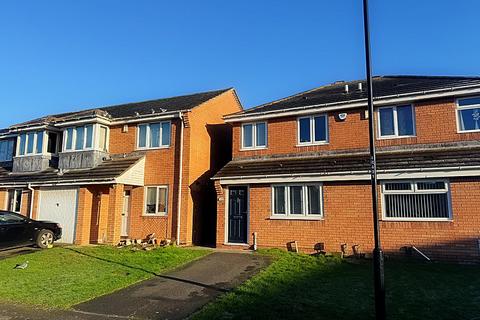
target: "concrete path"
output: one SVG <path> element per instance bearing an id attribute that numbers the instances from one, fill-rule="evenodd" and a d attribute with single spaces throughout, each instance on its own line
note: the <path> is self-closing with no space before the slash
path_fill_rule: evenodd
<path id="1" fill-rule="evenodd" d="M 268 260 L 262 256 L 252 254 L 215 252 L 180 269 L 151 279 L 109 295 L 101 297 L 74 307 L 75 310 L 88 313 L 90 315 L 99 314 L 117 317 L 144 319 L 183 319 L 199 309 L 219 295 L 226 292 L 242 283 L 268 264 Z"/>

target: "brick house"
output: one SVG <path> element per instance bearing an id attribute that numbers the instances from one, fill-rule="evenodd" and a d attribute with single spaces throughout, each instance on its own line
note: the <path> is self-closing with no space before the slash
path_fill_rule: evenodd
<path id="1" fill-rule="evenodd" d="M 301 250 L 311 252 L 319 248 L 328 252 L 369 253 L 373 248 L 373 242 L 368 145 L 368 116 L 366 102 L 365 81 L 350 81 L 331 84 L 223 117 L 233 128 L 233 159 L 214 176 L 217 193 L 217 247 L 250 246 L 254 243 L 254 233 L 259 247 L 286 247 L 295 240 Z M 378 156 L 379 200 L 379 216 L 383 247 L 387 254 L 401 254 L 414 246 L 432 258 L 478 261 L 480 257 L 480 208 L 476 200 L 480 192 L 480 78 L 455 77 L 384 76 L 374 78 L 376 141 Z"/>
<path id="2" fill-rule="evenodd" d="M 55 221 L 63 226 L 62 242 L 79 244 L 98 243 L 117 243 L 122 237 L 143 238 L 152 232 L 160 239 L 173 239 L 182 244 L 207 241 L 202 235 L 209 226 L 215 223 L 215 205 L 215 189 L 210 179 L 214 172 L 229 160 L 231 132 L 222 121 L 222 115 L 243 110 L 234 89 L 227 89 L 149 101 L 98 108 L 44 117 L 10 127 L 0 132 L 0 204 L 4 209 L 19 212 L 35 219 Z"/>

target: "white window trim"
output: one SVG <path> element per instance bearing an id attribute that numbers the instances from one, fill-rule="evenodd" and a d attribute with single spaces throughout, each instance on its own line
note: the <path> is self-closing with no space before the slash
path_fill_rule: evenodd
<path id="1" fill-rule="evenodd" d="M 322 114 L 318 114 L 306 116 L 301 116 L 297 118 L 297 146 L 305 146 L 320 145 L 324 145 L 329 144 L 329 125 L 328 116 L 327 112 Z M 322 141 L 315 141 L 315 118 L 320 116 L 324 116 L 325 122 L 326 136 L 325 134 L 326 139 Z M 300 120 L 302 119 L 306 119 L 308 118 L 310 122 L 310 141 L 306 142 L 301 142 L 300 131 Z"/>
<path id="2" fill-rule="evenodd" d="M 448 179 L 415 179 L 413 180 L 386 180 L 381 182 L 381 201 L 382 199 L 381 208 L 382 211 L 381 216 L 381 221 L 401 221 L 424 222 L 453 222 L 453 216 L 451 200 L 451 195 L 450 184 Z M 447 194 L 448 208 L 449 216 L 446 218 L 406 218 L 386 217 L 385 194 L 407 194 L 405 193 L 428 194 Z M 423 190 L 417 190 L 417 183 L 421 183 L 424 182 L 445 182 L 445 189 Z M 385 183 L 403 183 L 409 183 L 413 186 L 410 192 L 404 190 L 395 190 L 385 191 Z"/>
<path id="3" fill-rule="evenodd" d="M 169 199 L 168 201 L 169 194 L 168 185 L 153 185 L 151 186 L 145 186 L 144 189 L 144 200 L 142 216 L 147 217 L 161 217 L 168 216 L 168 211 Z M 146 212 L 147 202 L 147 189 L 150 188 L 155 188 L 157 189 L 156 198 L 156 213 L 148 213 Z M 165 212 L 158 212 L 159 198 L 160 192 L 159 194 L 159 189 L 165 189 L 166 191 L 166 199 Z"/>
<path id="4" fill-rule="evenodd" d="M 46 139 L 46 131 L 41 130 L 39 131 L 30 131 L 24 132 L 21 134 L 17 136 L 17 140 L 15 153 L 15 157 L 26 157 L 46 154 L 46 146 L 45 144 L 47 140 Z M 39 154 L 37 151 L 37 143 L 38 135 L 39 133 L 43 133 L 42 137 L 43 137 L 42 151 Z M 29 140 L 29 134 L 30 134 L 32 133 L 34 134 L 33 141 L 33 152 L 31 153 L 27 153 Z M 20 153 L 20 147 L 21 135 L 25 135 L 26 136 L 24 149 L 24 153 L 22 156 Z"/>
<path id="5" fill-rule="evenodd" d="M 5 199 L 5 211 L 9 211 L 17 213 L 21 213 L 23 196 L 23 190 L 21 189 L 7 189 L 7 193 Z M 13 210 L 9 210 L 10 205 L 9 198 L 9 192 L 12 191 L 14 192 L 14 200 L 12 201 L 16 202 L 17 196 L 17 191 L 20 191 L 20 210 L 18 211 Z"/>
<path id="6" fill-rule="evenodd" d="M 263 149 L 267 149 L 268 147 L 268 123 L 265 121 L 259 121 L 261 122 L 242 123 L 241 128 L 240 147 L 240 151 L 256 150 Z M 263 123 L 265 126 L 265 146 L 257 146 L 257 125 Z M 244 126 L 246 126 L 247 125 L 251 125 L 252 127 L 252 146 L 248 147 L 244 147 Z"/>
<path id="7" fill-rule="evenodd" d="M 377 108 L 376 112 L 377 124 L 377 140 L 394 139 L 409 138 L 416 137 L 416 120 L 415 109 L 413 104 L 404 104 L 402 105 L 390 106 L 386 106 Z M 410 106 L 412 111 L 413 133 L 412 135 L 399 135 L 398 130 L 398 124 L 397 107 L 401 107 L 403 106 Z M 381 132 L 380 109 L 393 109 L 394 135 L 389 135 L 381 136 Z"/>
<path id="8" fill-rule="evenodd" d="M 324 220 L 323 188 L 323 183 L 315 182 L 316 183 L 286 184 L 271 184 L 271 210 L 270 219 L 273 220 Z M 318 186 L 320 191 L 320 214 L 307 214 L 308 200 L 307 186 Z M 302 214 L 290 214 L 290 188 L 295 186 L 302 187 Z M 285 187 L 285 214 L 278 214 L 274 213 L 274 205 L 275 201 L 274 196 L 274 187 Z"/>
<path id="9" fill-rule="evenodd" d="M 455 110 L 456 117 L 457 129 L 457 133 L 471 133 L 480 132 L 480 129 L 468 130 L 462 130 L 461 127 L 461 123 L 460 118 L 461 120 L 460 112 L 461 110 L 476 109 L 480 109 L 480 104 L 477 104 L 465 106 L 460 106 L 459 103 L 460 100 L 471 98 L 480 98 L 480 97 L 476 96 L 472 96 L 474 97 L 464 97 L 456 99 L 456 112 Z"/>
<path id="10" fill-rule="evenodd" d="M 172 143 L 172 122 L 170 121 L 160 121 L 162 122 L 141 123 L 137 125 L 136 130 L 136 150 L 146 150 L 165 149 L 170 148 Z M 159 139 L 160 145 L 157 147 L 149 147 L 150 141 L 150 126 L 153 124 L 160 124 L 160 135 Z M 170 131 L 169 144 L 167 145 L 162 145 L 163 131 L 162 124 L 165 124 L 163 123 L 168 123 L 170 127 Z M 143 125 L 147 126 L 146 127 L 146 145 L 145 147 L 141 147 L 139 146 L 140 136 L 140 132 L 139 127 Z"/>
<path id="11" fill-rule="evenodd" d="M 99 142 L 100 144 L 100 127 L 104 127 L 107 128 L 107 150 L 104 152 L 108 152 L 109 149 L 110 131 L 109 127 L 107 126 L 96 123 L 89 123 L 79 126 L 69 127 L 65 128 L 63 132 L 62 145 L 62 152 L 78 152 L 96 150 L 101 151 L 105 151 L 100 148 Z M 83 136 L 84 134 L 83 148 L 79 150 L 75 149 L 76 144 L 77 132 L 76 127 L 83 127 L 84 131 Z M 91 147 L 86 148 L 87 138 L 87 131 L 86 127 L 91 126 L 89 125 L 93 126 L 92 139 L 93 139 Z M 73 134 L 72 139 L 72 148 L 67 150 L 67 145 L 68 131 L 69 129 L 73 129 L 72 134 Z"/>

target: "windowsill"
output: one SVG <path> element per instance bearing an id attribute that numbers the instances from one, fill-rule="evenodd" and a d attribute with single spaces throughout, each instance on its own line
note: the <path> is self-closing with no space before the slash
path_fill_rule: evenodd
<path id="1" fill-rule="evenodd" d="M 81 152 L 96 151 L 102 151 L 100 150 L 95 149 L 93 148 L 88 148 L 90 149 L 73 150 L 64 150 L 58 154 L 69 153 Z M 103 152 L 105 152 L 104 150 Z"/>
<path id="2" fill-rule="evenodd" d="M 387 140 L 398 139 L 415 138 L 418 136 L 414 135 L 408 135 L 406 136 L 381 136 L 377 137 L 377 140 Z"/>
<path id="3" fill-rule="evenodd" d="M 241 148 L 240 151 L 250 151 L 261 150 L 268 149 L 268 147 L 264 146 L 266 147 L 253 147 L 245 148 Z"/>
<path id="4" fill-rule="evenodd" d="M 473 130 L 459 130 L 456 132 L 460 134 L 469 133 L 479 133 L 480 131 L 480 129 L 477 129 Z"/>
<path id="5" fill-rule="evenodd" d="M 270 215 L 269 220 L 296 220 L 315 221 L 319 221 L 324 220 L 324 217 L 322 216 L 315 217 L 301 216 L 271 216 Z"/>
<path id="6" fill-rule="evenodd" d="M 325 142 L 321 142 L 305 143 L 299 143 L 295 146 L 297 147 L 300 147 L 315 146 L 327 145 L 330 143 L 327 141 L 323 141 Z"/>
<path id="7" fill-rule="evenodd" d="M 379 221 L 390 222 L 453 222 L 453 219 L 447 218 L 383 218 Z"/>
<path id="8" fill-rule="evenodd" d="M 141 148 L 137 147 L 136 150 L 137 151 L 146 151 L 153 150 L 166 149 L 170 148 L 170 144 L 169 146 L 151 147 L 153 148 Z"/>
<path id="9" fill-rule="evenodd" d="M 143 212 L 142 217 L 151 217 L 153 218 L 164 217 L 164 218 L 168 217 L 168 214 L 148 214 L 144 213 Z"/>

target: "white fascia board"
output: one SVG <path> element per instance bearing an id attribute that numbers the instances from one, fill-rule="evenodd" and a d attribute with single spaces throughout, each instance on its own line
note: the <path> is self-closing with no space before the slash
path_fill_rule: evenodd
<path id="1" fill-rule="evenodd" d="M 129 117 L 122 119 L 117 119 L 111 122 L 111 125 L 119 125 L 133 123 L 137 123 L 154 121 L 159 120 L 166 120 L 170 119 L 179 118 L 182 113 L 184 112 L 188 112 L 190 110 L 186 110 L 182 111 L 177 111 L 169 113 L 161 114 L 153 114 L 145 116 L 133 117 Z"/>
<path id="2" fill-rule="evenodd" d="M 338 181 L 370 181 L 370 173 L 366 171 L 359 171 L 348 173 L 335 173 L 330 175 L 322 174 L 275 175 L 267 176 L 233 177 L 216 179 L 223 185 L 242 184 L 282 183 L 311 182 Z M 440 169 L 436 168 L 435 171 L 426 169 L 408 170 L 402 171 L 385 171 L 378 172 L 377 176 L 378 180 L 390 180 L 413 179 L 444 178 L 455 177 L 473 177 L 480 176 L 480 168 L 462 169 Z"/>
<path id="3" fill-rule="evenodd" d="M 100 117 L 99 116 L 95 117 L 87 118 L 84 119 L 67 121 L 63 122 L 59 122 L 55 124 L 56 126 L 61 128 L 66 127 L 77 125 L 88 124 L 95 124 L 97 123 L 106 125 L 110 125 L 111 123 L 110 119 L 104 117 Z"/>
<path id="4" fill-rule="evenodd" d="M 347 102 L 312 105 L 276 111 L 268 111 L 250 115 L 246 114 L 225 116 L 224 121 L 228 123 L 263 120 L 267 119 L 290 116 L 296 116 L 315 113 L 333 111 L 367 107 L 367 99 L 358 99 Z M 476 94 L 480 93 L 480 88 L 473 88 L 469 87 L 464 89 L 454 88 L 421 92 L 418 93 L 379 97 L 375 97 L 374 106 L 376 107 L 402 103 L 412 103 L 418 100 L 422 100 Z"/>

